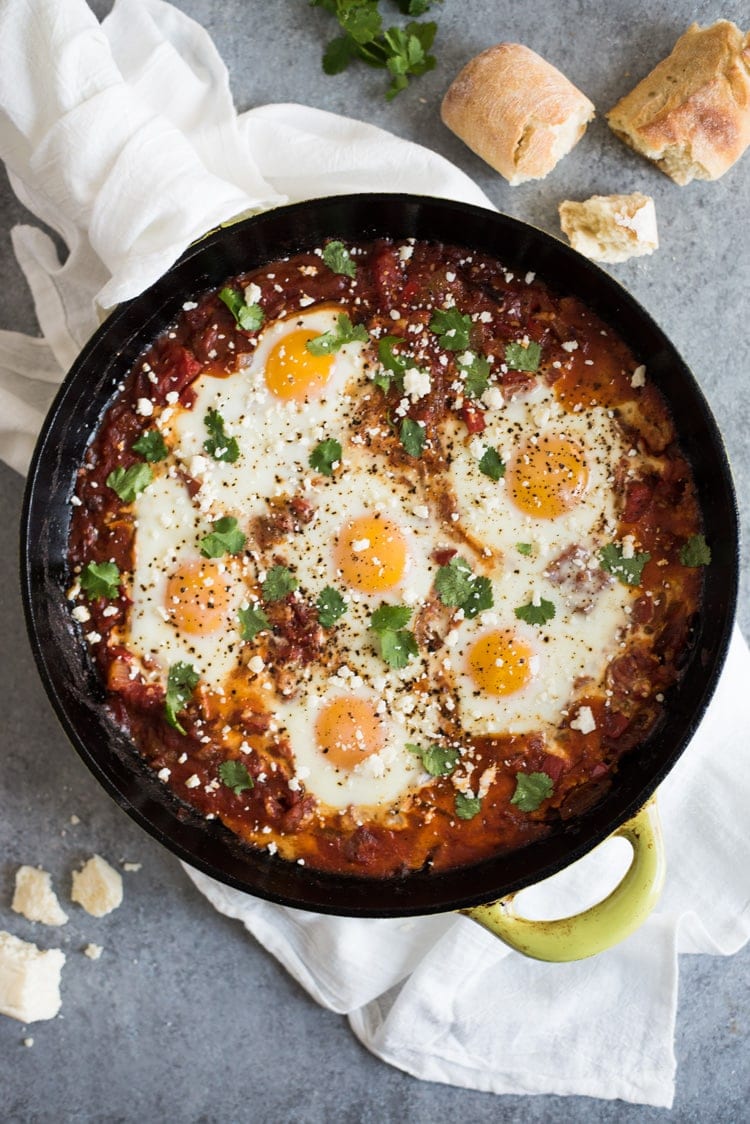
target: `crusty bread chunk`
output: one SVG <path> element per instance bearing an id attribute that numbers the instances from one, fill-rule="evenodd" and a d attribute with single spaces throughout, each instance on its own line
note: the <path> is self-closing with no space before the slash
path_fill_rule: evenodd
<path id="1" fill-rule="evenodd" d="M 607 113 L 608 124 L 619 138 L 655 163 L 678 184 L 684 185 L 695 179 L 714 180 L 724 174 L 750 145 L 750 33 L 744 35 L 731 21 L 720 20 L 705 29 L 694 22 L 677 41 L 671 53 Z"/>
<path id="2" fill-rule="evenodd" d="M 659 246 L 655 210 L 653 199 L 638 192 L 628 195 L 594 196 L 582 202 L 563 201 L 558 208 L 562 228 L 574 249 L 593 260 L 609 263 L 621 262 L 633 257 L 652 253 Z"/>
<path id="3" fill-rule="evenodd" d="M 73 871 L 71 899 L 81 905 L 91 916 L 102 917 L 121 905 L 123 894 L 121 875 L 99 855 L 94 855 L 84 866 L 80 872 Z"/>
<path id="4" fill-rule="evenodd" d="M 545 177 L 580 139 L 594 114 L 594 105 L 561 72 L 527 47 L 513 43 L 502 43 L 488 49 L 469 61 L 453 81 L 443 100 L 441 114 L 444 123 L 476 153 L 515 186 L 526 181 Z"/>
<path id="5" fill-rule="evenodd" d="M 0 1013 L 26 1023 L 54 1018 L 58 1014 L 61 1005 L 60 988 L 60 974 L 65 961 L 65 954 L 57 949 L 43 951 L 32 943 L 24 941 L 5 931 L 0 931 Z"/>
<path id="6" fill-rule="evenodd" d="M 15 889 L 11 908 L 29 920 L 49 925 L 64 925 L 69 919 L 61 907 L 51 885 L 51 877 L 49 873 L 40 869 L 25 865 L 18 868 L 15 878 Z"/>

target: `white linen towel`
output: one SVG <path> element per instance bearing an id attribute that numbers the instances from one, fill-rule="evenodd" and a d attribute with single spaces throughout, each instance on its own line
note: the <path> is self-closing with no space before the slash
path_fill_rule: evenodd
<path id="1" fill-rule="evenodd" d="M 4 62 L 0 75 L 0 151 L 19 199 L 63 238 L 71 254 L 61 266 L 52 240 L 35 226 L 14 228 L 13 248 L 29 284 L 44 339 L 0 332 L 0 456 L 22 473 L 57 383 L 108 307 L 141 291 L 165 270 L 193 238 L 225 219 L 280 203 L 359 190 L 411 191 L 491 205 L 474 183 L 440 156 L 368 125 L 298 105 L 270 105 L 236 117 L 224 66 L 205 30 L 161 0 L 119 0 L 101 28 L 82 0 L 16 0 L 0 9 Z M 679 952 L 733 953 L 750 938 L 750 842 L 743 831 L 750 788 L 750 654 L 736 632 L 720 687 L 694 743 L 663 784 L 659 797 L 669 851 L 669 873 L 663 900 L 642 929 L 617 948 L 579 965 L 547 965 L 523 959 L 462 916 L 377 921 L 327 917 L 278 907 L 236 892 L 187 867 L 189 875 L 217 909 L 240 920 L 320 1004 L 348 1015 L 354 1033 L 379 1057 L 421 1078 L 500 1093 L 578 1094 L 670 1106 L 674 1091 L 673 1045 Z M 561 916 L 604 895 L 627 865 L 627 845 L 615 839 L 550 882 L 524 892 L 522 901 L 529 916 Z M 166 102 L 163 90 L 180 91 Z"/>

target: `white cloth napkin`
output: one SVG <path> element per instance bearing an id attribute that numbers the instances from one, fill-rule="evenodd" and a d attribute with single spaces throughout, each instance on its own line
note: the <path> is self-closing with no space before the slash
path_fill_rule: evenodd
<path id="1" fill-rule="evenodd" d="M 4 63 L 0 73 L 0 150 L 20 200 L 63 238 L 71 253 L 61 266 L 52 240 L 37 227 L 19 226 L 12 231 L 14 251 L 31 289 L 44 339 L 0 332 L 0 456 L 21 472 L 26 469 L 36 433 L 64 370 L 98 323 L 99 311 L 143 290 L 203 231 L 239 213 L 306 198 L 360 190 L 402 190 L 491 204 L 463 173 L 432 152 L 365 124 L 297 105 L 271 105 L 236 116 L 224 67 L 209 37 L 199 26 L 161 0 L 119 0 L 100 28 L 83 0 L 17 0 L 0 8 Z M 238 893 L 189 868 L 187 872 L 218 910 L 239 919 L 319 1003 L 347 1015 L 354 1032 L 375 1055 L 421 1078 L 500 1093 L 578 1094 L 670 1106 L 674 1090 L 675 1062 L 673 1047 L 679 952 L 734 953 L 750 936 L 750 843 L 744 831 L 750 783 L 750 654 L 737 632 L 720 686 L 698 736 L 662 786 L 660 801 L 669 851 L 668 883 L 660 906 L 640 931 L 614 950 L 576 965 L 546 965 L 522 959 L 466 918 L 451 915 L 392 921 L 334 918 L 278 907 Z M 603 896 L 628 864 L 628 846 L 615 839 L 551 882 L 523 892 L 528 916 L 562 916 Z"/>

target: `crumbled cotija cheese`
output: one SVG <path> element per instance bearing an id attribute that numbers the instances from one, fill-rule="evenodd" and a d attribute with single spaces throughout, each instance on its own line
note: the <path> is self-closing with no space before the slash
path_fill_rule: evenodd
<path id="1" fill-rule="evenodd" d="M 576 716 L 570 723 L 570 728 L 577 730 L 586 735 L 592 732 L 597 728 L 595 719 L 592 710 L 588 705 L 580 707 Z"/>
<path id="2" fill-rule="evenodd" d="M 84 866 L 81 871 L 73 873 L 71 899 L 79 904 L 93 916 L 102 917 L 121 905 L 123 894 L 121 875 L 99 855 L 94 855 Z"/>
<path id="3" fill-rule="evenodd" d="M 38 922 L 48 925 L 63 925 L 68 921 L 68 917 L 61 907 L 51 885 L 51 875 L 44 870 L 25 865 L 16 870 L 15 883 L 15 890 L 11 908 L 31 921 Z"/>

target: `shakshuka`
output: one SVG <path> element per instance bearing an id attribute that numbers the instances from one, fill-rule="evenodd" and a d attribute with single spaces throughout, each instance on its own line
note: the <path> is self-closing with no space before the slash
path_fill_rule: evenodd
<path id="1" fill-rule="evenodd" d="M 76 479 L 70 538 L 70 610 L 101 674 L 111 714 L 174 796 L 274 856 L 324 870 L 382 878 L 421 867 L 457 867 L 525 845 L 592 805 L 616 779 L 618 760 L 658 727 L 668 692 L 688 657 L 704 567 L 710 560 L 689 465 L 678 447 L 670 415 L 644 364 L 586 306 L 480 252 L 410 239 L 346 245 L 337 240 L 232 278 L 219 290 L 197 295 L 140 357 L 104 415 Z"/>

